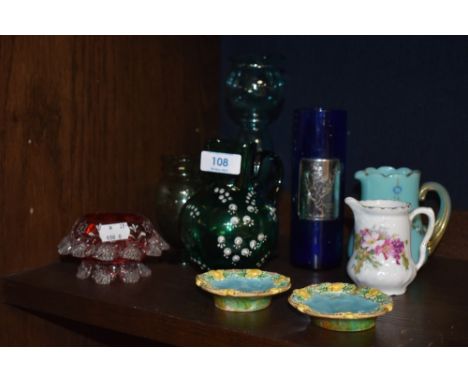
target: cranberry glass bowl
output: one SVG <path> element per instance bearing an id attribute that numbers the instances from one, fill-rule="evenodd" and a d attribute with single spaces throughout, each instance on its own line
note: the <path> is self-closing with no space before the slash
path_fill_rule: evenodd
<path id="1" fill-rule="evenodd" d="M 91 277 L 98 284 L 108 284 L 118 278 L 124 282 L 129 283 L 137 282 L 140 278 L 149 276 L 152 271 L 142 263 L 146 256 L 156 257 L 161 255 L 163 251 L 169 249 L 169 245 L 154 228 L 151 222 L 145 217 L 137 214 L 119 213 L 99 213 L 85 215 L 76 221 L 68 235 L 64 237 L 58 246 L 59 255 L 68 255 L 82 260 L 77 273 L 77 278 L 84 279 Z"/>

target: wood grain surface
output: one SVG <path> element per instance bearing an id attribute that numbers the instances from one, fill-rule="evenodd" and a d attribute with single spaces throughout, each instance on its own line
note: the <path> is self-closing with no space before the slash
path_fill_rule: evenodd
<path id="1" fill-rule="evenodd" d="M 0 39 L 0 227 L 0 275 L 44 265 L 57 259 L 56 245 L 78 217 L 87 212 L 102 211 L 135 211 L 146 215 L 154 221 L 155 189 L 161 173 L 161 154 L 197 153 L 204 142 L 216 132 L 218 117 L 218 39 L 214 37 L 118 37 L 60 37 L 4 37 Z M 0 328 L 10 327 L 10 334 L 0 330 L 0 343 L 10 342 L 14 336 L 20 343 L 44 343 L 45 337 L 63 337 L 64 329 L 50 330 L 51 324 L 0 305 Z"/>
<path id="2" fill-rule="evenodd" d="M 298 312 L 287 303 L 289 292 L 275 297 L 270 307 L 260 311 L 248 313 L 226 312 L 215 308 L 212 296 L 195 286 L 194 282 L 197 271 L 191 267 L 161 261 L 151 264 L 152 276 L 132 285 L 114 283 L 108 286 L 97 285 L 91 280 L 78 280 L 75 276 L 77 264 L 69 262 L 56 264 L 3 279 L 3 295 L 8 303 L 35 311 L 50 314 L 85 324 L 171 345 L 194 346 L 432 346 L 468 346 L 468 306 L 463 285 L 468 269 L 468 262 L 440 257 L 433 257 L 421 270 L 405 295 L 394 297 L 394 310 L 378 319 L 375 329 L 356 333 L 343 333 L 330 331 L 314 326 L 309 317 Z M 278 257 L 267 265 L 267 269 L 291 276 L 293 289 L 324 281 L 349 281 L 343 269 L 315 272 L 290 266 L 288 250 L 281 249 Z M 119 345 L 127 345 L 126 339 L 121 339 Z M 280 249 L 289 246 L 286 241 Z"/>

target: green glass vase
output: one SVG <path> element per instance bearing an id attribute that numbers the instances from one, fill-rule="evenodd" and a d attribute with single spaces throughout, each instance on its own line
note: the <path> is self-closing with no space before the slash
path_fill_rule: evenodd
<path id="1" fill-rule="evenodd" d="M 179 216 L 182 209 L 185 204 L 201 187 L 201 183 L 197 167 L 191 157 L 186 155 L 169 155 L 162 158 L 162 165 L 163 175 L 158 184 L 156 191 L 156 203 L 155 210 L 160 232 L 165 239 L 170 243 L 171 247 L 178 249 L 183 247 L 180 237 L 179 230 Z"/>
<path id="2" fill-rule="evenodd" d="M 188 260 L 195 264 L 202 270 L 236 268 L 260 268 L 271 255 L 276 245 L 278 224 L 276 210 L 277 194 L 281 186 L 283 173 L 281 161 L 275 154 L 265 151 L 259 152 L 255 143 L 241 143 L 225 141 L 218 139 L 207 145 L 206 149 L 210 151 L 242 155 L 240 174 L 236 176 L 221 174 L 206 173 L 204 179 L 206 186 L 189 200 L 182 210 L 180 217 L 180 226 L 181 238 L 184 244 Z"/>

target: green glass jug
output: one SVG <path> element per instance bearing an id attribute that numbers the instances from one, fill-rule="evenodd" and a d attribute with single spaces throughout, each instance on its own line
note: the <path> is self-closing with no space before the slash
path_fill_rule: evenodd
<path id="1" fill-rule="evenodd" d="M 203 153 L 212 153 L 215 162 L 217 153 L 221 157 L 237 156 L 240 161 L 238 174 L 205 172 L 203 180 L 206 185 L 187 202 L 180 214 L 180 228 L 181 238 L 186 250 L 186 259 L 195 264 L 201 269 L 252 268 L 261 267 L 270 256 L 276 245 L 278 224 L 276 210 L 277 195 L 282 182 L 283 168 L 279 157 L 268 151 L 258 151 L 256 143 L 242 143 L 217 139 L 208 144 L 202 154 L 203 163 Z"/>

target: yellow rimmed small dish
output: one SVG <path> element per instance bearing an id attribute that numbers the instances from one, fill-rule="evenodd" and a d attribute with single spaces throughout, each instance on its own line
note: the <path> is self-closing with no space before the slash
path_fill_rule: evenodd
<path id="1" fill-rule="evenodd" d="M 264 309 L 270 305 L 272 296 L 282 293 L 290 289 L 291 285 L 290 278 L 280 274 L 272 272 L 263 271 L 259 269 L 228 269 L 224 270 L 212 270 L 196 276 L 196 285 L 213 295 L 216 307 L 223 310 L 237 312 L 250 312 Z"/>
<path id="2" fill-rule="evenodd" d="M 299 311 L 312 317 L 313 322 L 318 326 L 331 330 L 340 331 L 360 331 L 369 329 L 375 326 L 376 318 L 390 312 L 393 308 L 393 303 L 391 297 L 374 288 L 360 288 L 353 284 L 343 283 L 322 283 L 310 285 L 304 288 L 294 290 L 288 299 L 288 302 Z"/>

